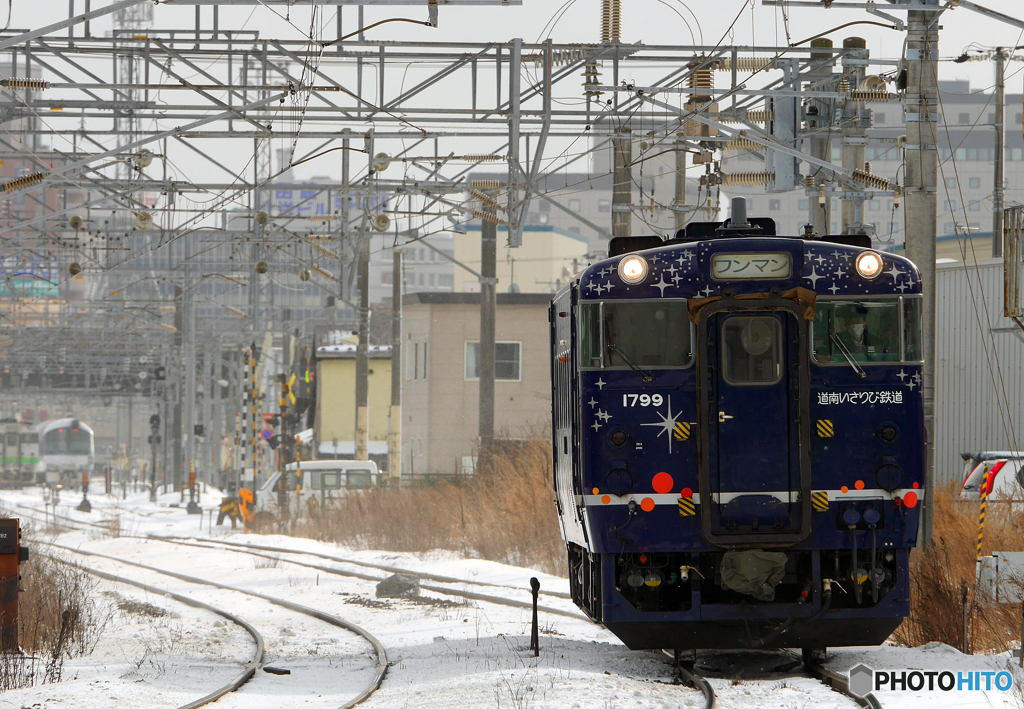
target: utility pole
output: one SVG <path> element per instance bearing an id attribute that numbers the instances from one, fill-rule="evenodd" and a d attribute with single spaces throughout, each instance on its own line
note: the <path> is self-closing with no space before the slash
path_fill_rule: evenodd
<path id="1" fill-rule="evenodd" d="M 612 207 L 612 237 L 631 236 L 632 208 L 632 178 L 631 173 L 632 151 L 632 132 L 628 126 L 623 126 L 615 130 L 613 137 L 613 157 L 614 161 Z"/>
<path id="2" fill-rule="evenodd" d="M 366 217 L 364 216 L 358 237 L 357 250 L 357 285 L 359 301 L 358 316 L 358 339 L 356 353 L 355 391 L 356 405 L 355 460 L 368 460 L 368 428 L 369 424 L 368 389 L 369 285 L 369 263 L 370 239 L 365 230 Z"/>
<path id="3" fill-rule="evenodd" d="M 481 205 L 481 279 L 480 288 L 481 300 L 480 307 L 479 370 L 479 397 L 478 428 L 479 442 L 478 469 L 484 466 L 489 459 L 494 440 L 495 388 L 496 274 L 496 250 L 497 230 L 496 203 L 486 199 Z"/>
<path id="4" fill-rule="evenodd" d="M 1005 69 L 1006 53 L 1002 47 L 997 47 L 995 51 L 995 68 L 996 72 L 995 83 L 996 90 L 995 99 L 995 166 L 994 170 L 992 256 L 997 258 L 1002 256 L 1004 194 L 1004 155 L 1005 151 L 1004 142 L 1005 138 L 1004 123 L 1005 93 Z"/>
<path id="5" fill-rule="evenodd" d="M 391 362 L 391 407 L 389 419 L 388 458 L 388 471 L 391 485 L 397 488 L 401 481 L 403 456 L 402 451 L 402 292 L 402 252 L 396 249 L 393 254 L 393 267 L 392 280 L 393 290 L 392 297 L 393 311 L 392 315 Z"/>
<path id="6" fill-rule="evenodd" d="M 184 238 L 185 257 L 183 262 L 184 272 L 184 282 L 183 303 L 184 307 L 183 322 L 185 330 L 183 339 L 184 347 L 182 354 L 182 363 L 185 369 L 184 387 L 182 392 L 184 407 L 184 424 L 182 428 L 185 439 L 184 444 L 185 461 L 191 475 L 194 470 L 196 447 L 195 428 L 196 418 L 196 352 L 195 321 L 191 262 L 193 234 L 186 234 Z"/>
<path id="7" fill-rule="evenodd" d="M 835 104 L 834 99 L 810 99 L 806 110 L 808 129 L 811 134 L 809 151 L 812 156 L 825 161 L 832 161 L 830 131 Z M 808 223 L 812 225 L 815 233 L 821 236 L 831 233 L 831 200 L 826 194 L 822 200 L 821 191 L 832 176 L 810 167 L 807 185 L 808 207 Z M 820 90 L 832 90 L 836 88 L 826 83 L 834 73 L 833 42 L 826 38 L 819 38 L 811 41 L 811 47 L 828 51 L 810 54 L 812 61 L 829 62 L 819 69 L 808 74 L 807 79 L 809 84 L 820 86 Z M 808 95 L 813 96 L 813 90 Z"/>
<path id="8" fill-rule="evenodd" d="M 174 366 L 171 370 L 173 374 L 167 385 L 173 388 L 174 395 L 170 401 L 171 410 L 169 418 L 171 429 L 168 436 L 167 446 L 170 448 L 172 473 L 171 478 L 172 489 L 177 490 L 182 486 L 185 460 L 182 414 L 181 406 L 183 393 L 182 368 L 184 357 L 183 335 L 185 326 L 186 294 L 182 287 L 175 285 L 175 296 L 176 308 L 174 318 L 175 322 L 174 347 L 171 355 Z"/>
<path id="9" fill-rule="evenodd" d="M 860 170 L 865 169 L 867 127 L 869 123 L 864 101 L 847 98 L 842 113 L 843 122 L 842 167 L 848 170 Z M 847 51 L 842 58 L 844 78 L 848 81 L 850 90 L 856 90 L 864 79 L 865 71 L 864 67 L 869 55 L 864 39 L 856 37 L 844 39 L 843 46 Z M 865 233 L 862 197 L 847 197 L 842 200 L 842 234 L 861 234 Z"/>
<path id="10" fill-rule="evenodd" d="M 908 15 L 906 117 L 906 205 L 905 218 L 906 254 L 918 267 L 922 281 L 923 299 L 922 315 L 924 364 L 922 374 L 926 442 L 925 451 L 925 497 L 923 506 L 921 536 L 926 547 L 932 544 L 935 487 L 934 452 L 936 283 L 936 250 L 937 122 L 938 92 L 937 79 L 938 33 L 937 25 L 932 23 L 934 12 L 910 10 Z M 938 0 L 929 0 L 928 5 L 938 5 Z"/>
<path id="11" fill-rule="evenodd" d="M 673 206 L 674 210 L 674 229 L 678 231 L 685 228 L 688 215 L 683 210 L 686 203 L 686 159 L 688 154 L 685 150 L 684 131 L 677 132 L 675 144 L 675 177 Z"/>

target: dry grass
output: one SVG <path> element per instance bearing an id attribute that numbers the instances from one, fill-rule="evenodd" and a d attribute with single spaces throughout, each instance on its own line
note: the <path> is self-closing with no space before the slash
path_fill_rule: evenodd
<path id="1" fill-rule="evenodd" d="M 109 619 L 96 603 L 96 585 L 93 579 L 72 563 L 40 554 L 37 547 L 30 545 L 32 558 L 20 566 L 22 591 L 19 595 L 19 642 L 24 653 L 0 653 L 0 691 L 61 681 L 65 659 L 90 655 Z"/>
<path id="2" fill-rule="evenodd" d="M 939 489 L 935 497 L 934 548 L 926 552 L 920 548 L 911 554 L 911 614 L 896 632 L 893 639 L 903 645 L 914 646 L 937 640 L 959 649 L 964 649 L 964 589 L 966 589 L 968 613 L 972 617 L 968 624 L 966 646 L 970 652 L 1006 651 L 1011 643 L 1021 638 L 1021 608 L 1016 604 L 996 604 L 976 596 L 976 568 L 975 561 L 980 503 L 956 501 L 959 485 L 952 484 Z M 1024 551 L 1024 506 L 1018 504 L 990 503 L 987 507 L 982 554 L 989 555 L 994 551 Z"/>
<path id="3" fill-rule="evenodd" d="M 472 478 L 457 482 L 438 481 L 400 490 L 382 489 L 310 506 L 308 517 L 293 521 L 294 534 L 360 547 L 410 552 L 425 552 L 436 549 L 457 550 L 471 556 L 562 574 L 566 573 L 566 559 L 553 502 L 550 444 L 538 437 L 498 452 Z"/>

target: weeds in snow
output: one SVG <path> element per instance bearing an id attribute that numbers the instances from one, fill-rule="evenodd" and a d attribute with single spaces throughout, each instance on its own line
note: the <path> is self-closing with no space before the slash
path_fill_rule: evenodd
<path id="1" fill-rule="evenodd" d="M 550 443 L 538 435 L 517 446 L 498 452 L 472 478 L 454 481 L 432 480 L 404 489 L 375 489 L 338 499 L 312 505 L 307 516 L 294 521 L 294 534 L 358 547 L 410 552 L 425 552 L 436 549 L 460 550 L 469 555 L 563 575 L 567 572 L 565 552 L 552 499 Z"/>
<path id="2" fill-rule="evenodd" d="M 1012 642 L 1020 639 L 1021 621 L 1020 605 L 1014 604 L 997 604 L 978 596 L 976 586 L 976 567 L 975 562 L 979 503 L 957 500 L 958 486 L 952 483 L 939 489 L 934 498 L 934 546 L 926 551 L 920 547 L 911 554 L 910 566 L 911 584 L 911 613 L 892 638 L 900 644 L 913 647 L 936 641 L 970 652 L 1006 651 Z M 1018 503 L 988 504 L 982 554 L 990 554 L 994 551 L 1024 551 L 1024 508 Z M 966 589 L 968 620 L 965 639 L 964 599 Z"/>

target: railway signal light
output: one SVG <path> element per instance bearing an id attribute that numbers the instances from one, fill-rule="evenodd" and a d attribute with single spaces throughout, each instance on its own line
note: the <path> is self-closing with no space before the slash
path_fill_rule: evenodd
<path id="1" fill-rule="evenodd" d="M 149 422 L 150 426 L 155 429 L 155 428 L 159 427 L 160 423 L 160 417 L 157 413 L 150 416 Z"/>

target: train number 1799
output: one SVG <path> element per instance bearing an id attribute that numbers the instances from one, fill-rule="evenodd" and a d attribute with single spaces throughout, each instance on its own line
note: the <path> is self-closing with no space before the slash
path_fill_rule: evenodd
<path id="1" fill-rule="evenodd" d="M 623 407 L 630 407 L 641 406 L 645 407 L 650 405 L 659 406 L 663 403 L 663 397 L 659 394 L 650 395 L 646 394 L 623 394 Z"/>

